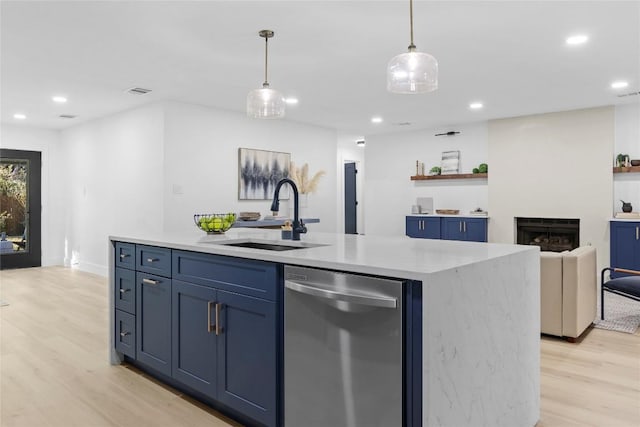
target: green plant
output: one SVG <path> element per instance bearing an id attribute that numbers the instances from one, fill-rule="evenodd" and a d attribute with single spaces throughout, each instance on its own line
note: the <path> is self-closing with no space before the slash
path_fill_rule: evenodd
<path id="1" fill-rule="evenodd" d="M 478 167 L 479 174 L 480 173 L 488 173 L 488 165 L 485 163 L 481 163 Z"/>
<path id="2" fill-rule="evenodd" d="M 622 167 L 625 165 L 626 161 L 626 159 L 628 156 L 629 155 L 625 154 L 619 153 L 616 158 L 618 167 Z"/>
<path id="3" fill-rule="evenodd" d="M 0 211 L 0 232 L 5 231 L 6 233 L 6 227 L 7 219 L 11 217 L 11 214 L 6 211 L 2 211 L 1 213 Z"/>
<path id="4" fill-rule="evenodd" d="M 429 173 L 431 174 L 429 175 L 440 175 L 441 173 L 441 168 L 437 166 L 435 166 L 431 168 Z"/>

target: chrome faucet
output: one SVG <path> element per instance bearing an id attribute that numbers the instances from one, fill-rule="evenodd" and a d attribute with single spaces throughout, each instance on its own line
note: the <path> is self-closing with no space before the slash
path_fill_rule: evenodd
<path id="1" fill-rule="evenodd" d="M 299 217 L 299 195 L 297 186 L 291 179 L 285 178 L 278 182 L 275 188 L 273 201 L 271 207 L 271 211 L 275 213 L 279 211 L 279 192 L 282 185 L 288 183 L 292 188 L 294 195 L 294 215 L 292 235 L 292 240 L 300 240 L 300 234 L 306 233 L 307 231 L 306 227 Z"/>

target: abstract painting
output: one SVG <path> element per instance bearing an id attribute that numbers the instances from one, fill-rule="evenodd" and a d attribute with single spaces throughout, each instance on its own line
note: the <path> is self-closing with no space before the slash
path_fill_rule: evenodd
<path id="1" fill-rule="evenodd" d="M 276 184 L 282 179 L 289 177 L 290 157 L 290 153 L 285 153 L 245 148 L 239 148 L 239 177 L 238 200 L 272 200 Z M 284 187 L 279 196 L 280 200 L 288 199 L 288 190 Z"/>

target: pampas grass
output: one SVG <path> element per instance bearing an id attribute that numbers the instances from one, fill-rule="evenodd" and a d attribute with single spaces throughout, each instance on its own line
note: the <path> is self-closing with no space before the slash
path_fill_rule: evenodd
<path id="1" fill-rule="evenodd" d="M 326 174 L 326 172 L 322 170 L 317 172 L 310 180 L 308 176 L 309 172 L 309 167 L 306 162 L 301 168 L 296 167 L 294 162 L 291 162 L 290 167 L 290 178 L 295 182 L 297 187 L 300 194 L 310 194 L 316 191 L 319 181 L 322 176 Z"/>

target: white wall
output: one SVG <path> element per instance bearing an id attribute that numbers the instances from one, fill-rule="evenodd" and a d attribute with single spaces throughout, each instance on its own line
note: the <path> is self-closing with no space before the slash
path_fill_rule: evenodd
<path id="1" fill-rule="evenodd" d="M 322 169 L 327 173 L 321 178 L 317 192 L 308 195 L 308 216 L 320 218 L 321 222 L 307 225 L 309 231 L 336 231 L 336 131 L 280 120 L 252 120 L 242 114 L 175 102 L 166 103 L 165 137 L 164 192 L 165 231 L 177 231 L 194 228 L 193 215 L 199 213 L 258 211 L 265 215 L 270 214 L 271 200 L 257 201 L 238 201 L 238 149 L 242 147 L 291 153 L 291 158 L 299 167 L 308 162 L 310 175 Z M 281 202 L 281 213 L 288 213 L 288 203 Z"/>
<path id="2" fill-rule="evenodd" d="M 54 212 L 55 226 L 62 230 L 65 264 L 102 275 L 107 275 L 107 239 L 109 234 L 124 234 L 160 231 L 163 225 L 163 163 L 164 159 L 163 128 L 163 109 L 156 104 L 87 123 L 62 132 L 59 150 L 59 161 L 55 172 L 64 184 L 64 188 L 54 196 L 62 202 L 64 209 Z"/>
<path id="3" fill-rule="evenodd" d="M 41 261 L 43 266 L 61 264 L 63 257 L 63 247 L 60 243 L 60 235 L 51 232 L 55 227 L 51 217 L 51 212 L 55 212 L 61 208 L 59 200 L 55 196 L 58 183 L 52 182 L 52 164 L 55 163 L 57 145 L 59 141 L 59 132 L 55 131 L 31 128 L 23 126 L 17 126 L 2 124 L 0 128 L 0 147 L 7 149 L 37 151 L 41 152 L 41 192 L 42 214 L 41 220 L 42 238 L 42 257 Z"/>
<path id="4" fill-rule="evenodd" d="M 434 166 L 440 166 L 443 151 L 460 150 L 460 173 L 471 173 L 472 169 L 481 163 L 488 163 L 491 172 L 491 163 L 487 161 L 487 124 L 483 123 L 461 125 L 451 128 L 462 132 L 454 136 L 434 136 L 435 134 L 448 131 L 450 128 L 367 136 L 365 154 L 366 171 L 365 188 L 365 226 L 367 234 L 392 235 L 405 235 L 405 215 L 410 214 L 412 205 L 416 204 L 416 197 L 434 197 L 434 209 L 459 209 L 461 213 L 466 213 L 479 207 L 488 210 L 487 179 L 477 179 L 425 181 L 410 181 L 410 176 L 416 175 L 416 161 L 425 162 L 425 174 Z"/>
<path id="5" fill-rule="evenodd" d="M 612 156 L 614 144 L 614 107 L 605 107 L 489 121 L 489 203 L 491 216 L 488 239 L 493 242 L 515 243 L 515 217 L 580 218 L 580 245 L 595 245 L 600 268 L 609 263 L 609 225 L 608 220 L 611 216 L 611 206 L 608 201 L 613 198 Z"/>
<path id="6" fill-rule="evenodd" d="M 615 107 L 615 141 L 614 158 L 618 153 L 628 154 L 631 159 L 640 159 L 640 103 L 623 105 Z M 620 199 L 632 204 L 634 212 L 640 212 L 640 173 L 620 173 L 614 175 L 614 185 L 613 212 L 620 212 L 622 205 Z M 610 164 L 614 164 L 613 157 Z"/>

